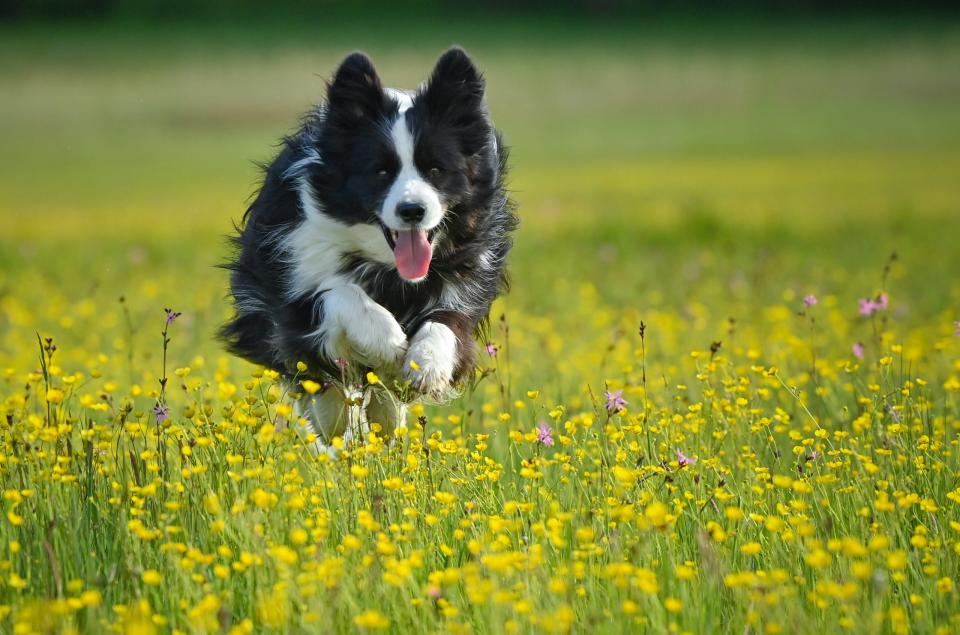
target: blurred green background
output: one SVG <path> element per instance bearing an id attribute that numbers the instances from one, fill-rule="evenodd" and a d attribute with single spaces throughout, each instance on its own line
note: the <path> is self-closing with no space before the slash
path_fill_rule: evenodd
<path id="1" fill-rule="evenodd" d="M 592 10 L 570 4 L 555 12 L 495 5 L 463 15 L 447 4 L 310 10 L 297 4 L 279 16 L 233 12 L 216 2 L 190 16 L 186 4 L 143 5 L 146 10 L 125 12 L 108 3 L 84 18 L 57 19 L 57 3 L 39 3 L 0 23 L 0 276 L 0 326 L 9 342 L 32 336 L 34 330 L 69 334 L 74 315 L 117 323 L 116 298 L 124 294 L 138 325 L 169 305 L 194 315 L 186 344 L 212 353 L 214 326 L 226 315 L 225 274 L 213 266 L 226 257 L 225 235 L 240 217 L 259 180 L 258 162 L 271 160 L 278 140 L 324 92 L 324 82 L 344 55 L 358 48 L 371 53 L 386 85 L 409 88 L 421 82 L 442 50 L 455 42 L 466 47 L 487 75 L 490 108 L 513 151 L 511 182 L 523 221 L 512 262 L 514 289 L 506 305 L 553 319 L 560 330 L 576 327 L 578 316 L 563 321 L 570 294 L 589 287 L 599 306 L 688 310 L 693 302 L 724 303 L 720 311 L 742 319 L 791 290 L 833 292 L 851 305 L 880 286 L 883 264 L 893 250 L 901 256 L 900 285 L 912 291 L 905 318 L 924 322 L 960 303 L 952 278 L 960 268 L 960 25 L 950 12 L 767 9 L 647 11 L 615 5 Z"/>

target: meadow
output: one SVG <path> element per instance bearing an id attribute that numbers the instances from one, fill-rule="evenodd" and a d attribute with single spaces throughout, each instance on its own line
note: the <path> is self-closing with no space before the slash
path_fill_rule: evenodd
<path id="1" fill-rule="evenodd" d="M 0 633 L 619 632 L 691 633 L 950 632 L 960 631 L 960 245 L 960 26 L 948 18 L 872 18 L 650 22 L 522 18 L 505 24 L 485 18 L 390 26 L 340 23 L 0 25 Z M 352 49 L 368 50 L 388 85 L 413 87 L 452 41 L 465 45 L 487 74 L 490 110 L 513 150 L 511 184 L 522 221 L 511 261 L 512 291 L 494 307 L 478 374 L 451 404 L 414 406 L 409 426 L 392 439 L 373 434 L 332 458 L 309 451 L 309 433 L 276 374 L 225 355 L 213 332 L 226 317 L 225 237 L 240 218 L 277 140 L 323 92 L 323 80 Z"/>

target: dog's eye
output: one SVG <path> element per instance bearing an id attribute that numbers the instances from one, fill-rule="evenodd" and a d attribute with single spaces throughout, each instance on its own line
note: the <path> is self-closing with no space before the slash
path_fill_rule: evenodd
<path id="1" fill-rule="evenodd" d="M 389 176 L 388 170 L 384 169 L 382 169 L 377 172 L 377 178 L 381 180 L 386 180 Z"/>
<path id="2" fill-rule="evenodd" d="M 433 167 L 429 170 L 429 174 L 430 178 L 437 178 L 441 175 L 442 171 L 442 168 L 438 167 Z"/>

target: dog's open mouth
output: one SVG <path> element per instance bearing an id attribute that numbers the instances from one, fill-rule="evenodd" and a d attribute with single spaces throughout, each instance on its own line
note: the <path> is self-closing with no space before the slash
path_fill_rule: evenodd
<path id="1" fill-rule="evenodd" d="M 382 231 L 387 242 L 394 253 L 397 269 L 400 276 L 409 281 L 419 281 L 427 276 L 433 253 L 432 241 L 436 230 L 411 229 L 398 231 L 381 224 Z"/>

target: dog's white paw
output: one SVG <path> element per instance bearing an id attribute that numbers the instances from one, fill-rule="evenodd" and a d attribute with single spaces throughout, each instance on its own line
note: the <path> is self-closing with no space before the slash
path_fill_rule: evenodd
<path id="1" fill-rule="evenodd" d="M 407 349 L 407 338 L 402 328 L 391 313 L 372 301 L 365 311 L 358 313 L 354 319 L 343 325 L 344 335 L 350 346 L 360 360 L 374 367 L 395 366 L 402 360 Z"/>
<path id="2" fill-rule="evenodd" d="M 407 338 L 401 326 L 387 309 L 370 299 L 362 289 L 351 285 L 336 289 L 335 293 L 330 291 L 324 298 L 324 321 L 330 323 L 326 344 L 330 358 L 340 357 L 355 359 L 375 368 L 395 367 L 403 360 L 407 347 Z"/>
<path id="3" fill-rule="evenodd" d="M 404 378 L 410 380 L 414 389 L 421 393 L 439 397 L 450 388 L 456 364 L 457 342 L 456 336 L 446 325 L 435 322 L 426 322 L 412 339 L 404 361 L 402 372 Z"/>

